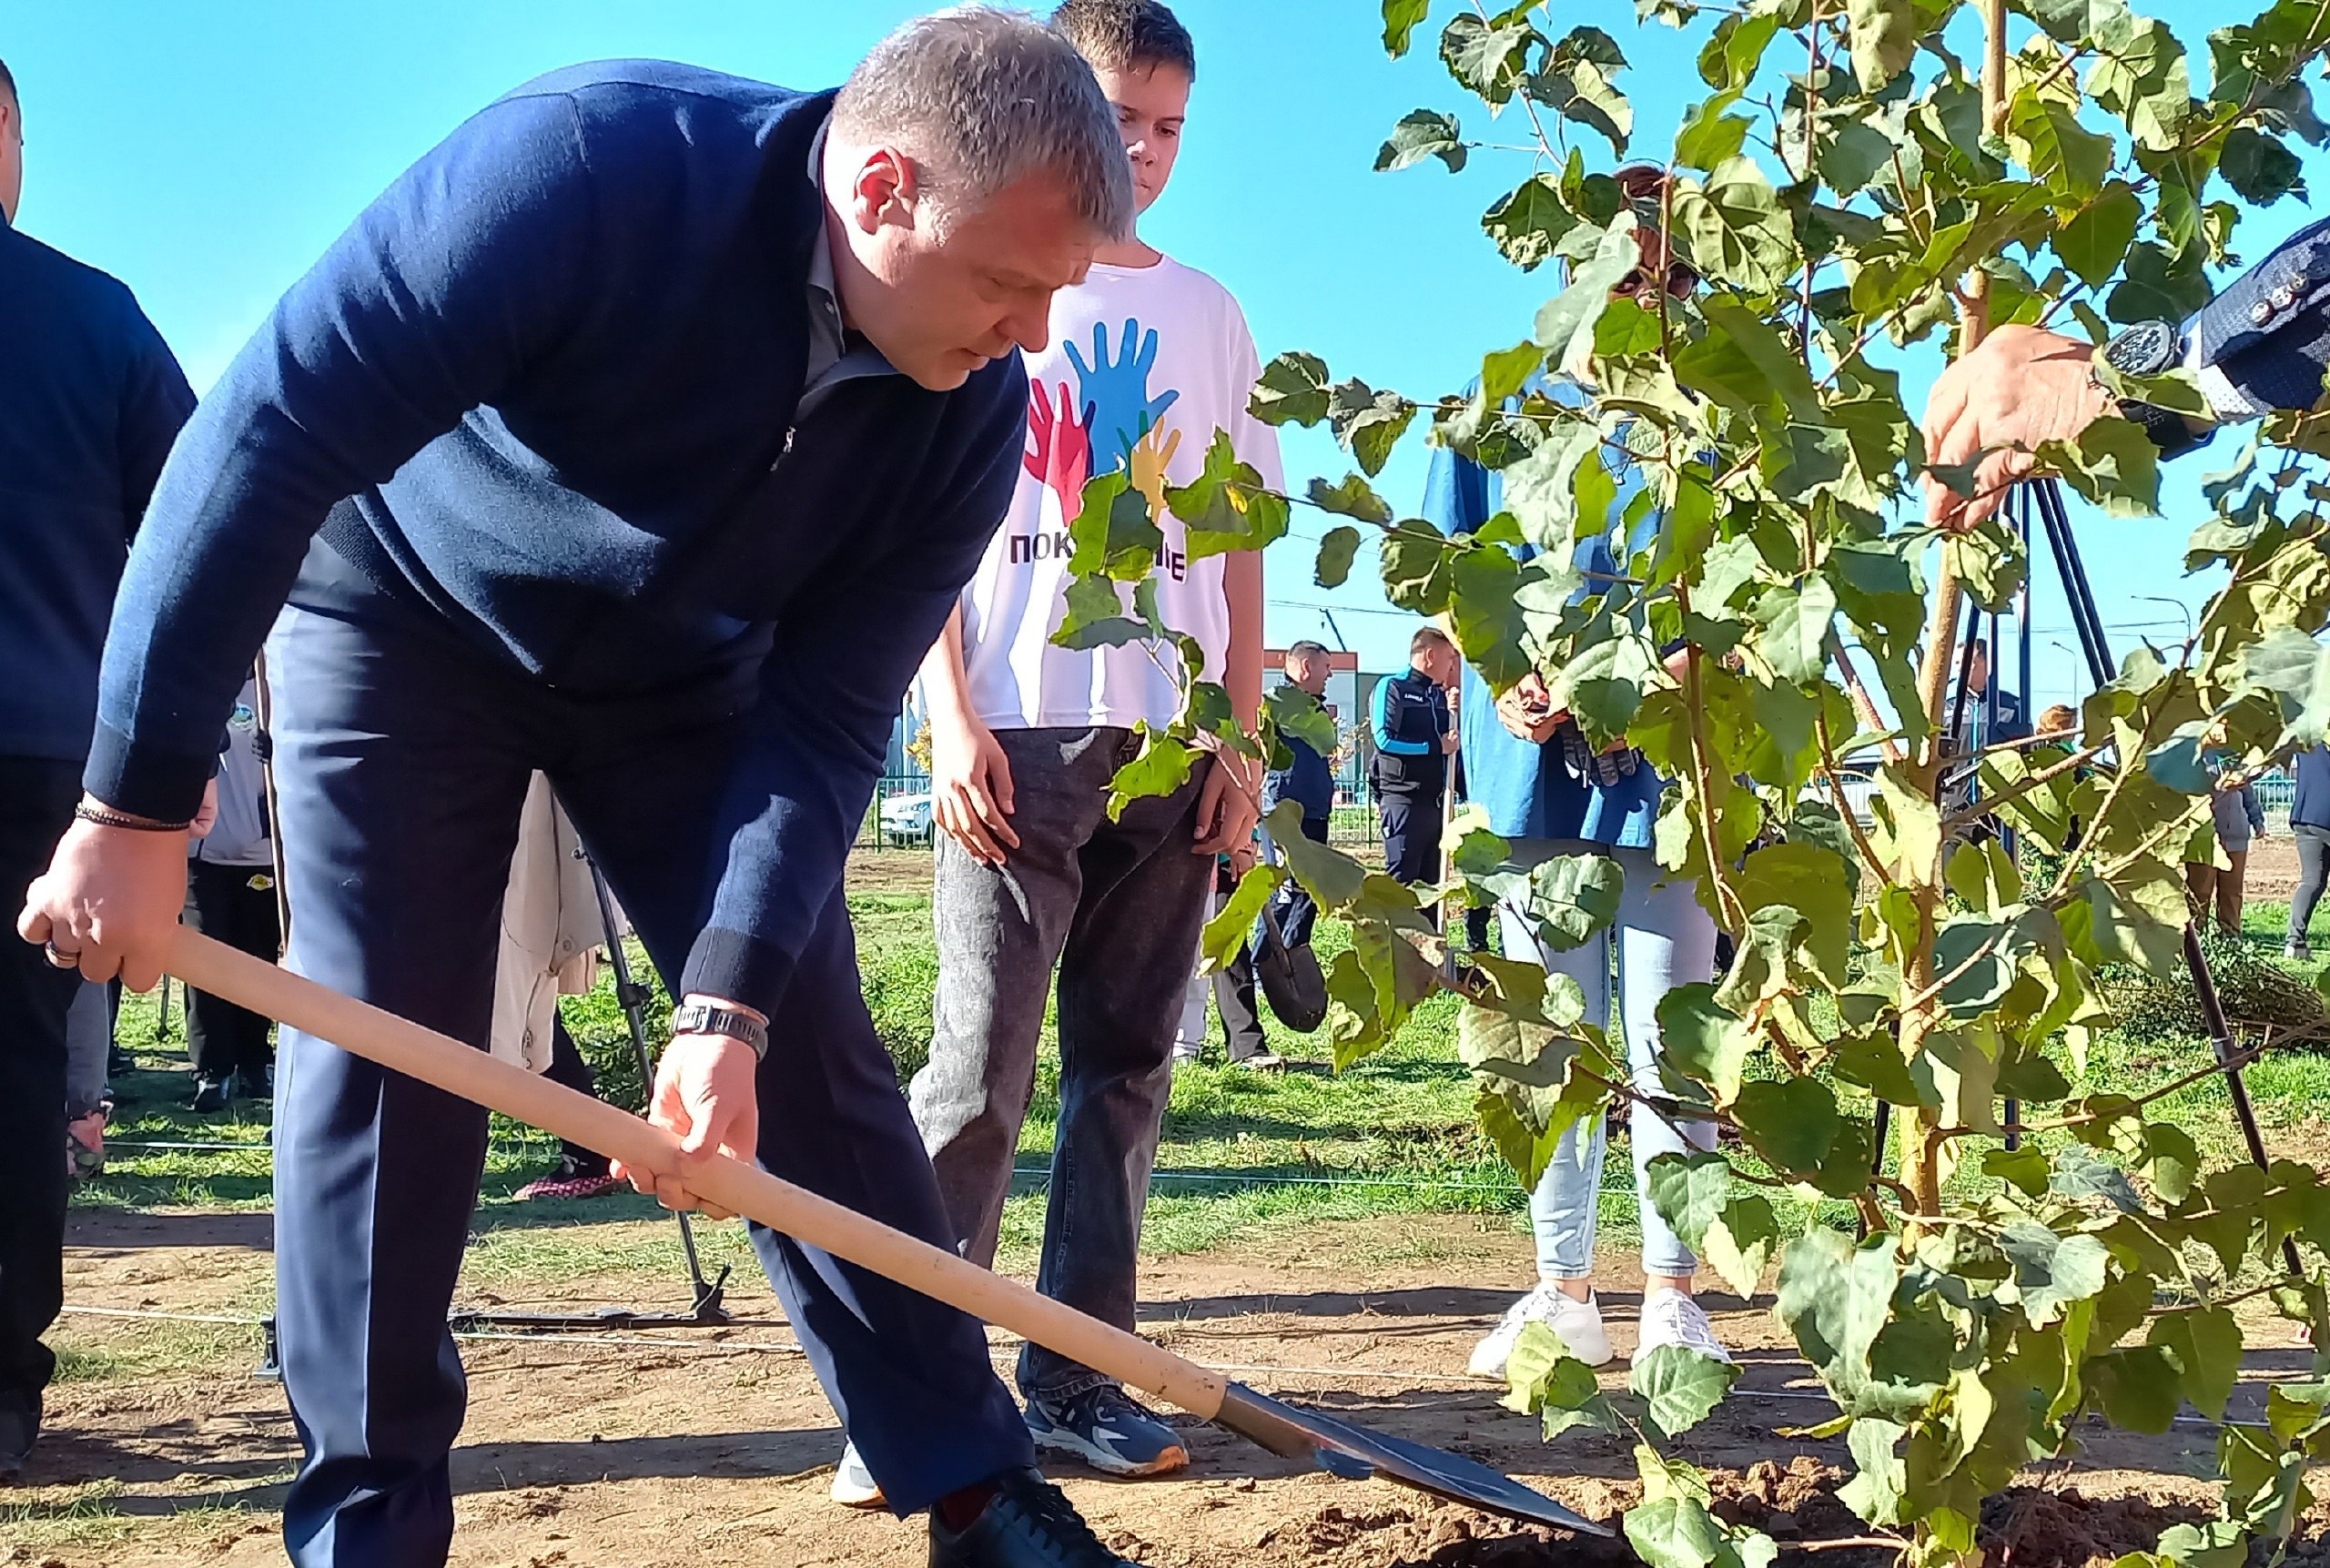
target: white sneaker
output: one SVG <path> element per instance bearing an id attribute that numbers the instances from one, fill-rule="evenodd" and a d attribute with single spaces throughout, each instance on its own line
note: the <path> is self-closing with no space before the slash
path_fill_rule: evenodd
<path id="1" fill-rule="evenodd" d="M 1548 1284 L 1541 1284 L 1513 1304 L 1496 1328 L 1476 1344 L 1467 1366 L 1472 1376 L 1493 1380 L 1503 1380 L 1508 1359 L 1523 1330 L 1532 1322 L 1545 1324 L 1559 1339 L 1571 1356 L 1591 1367 L 1600 1367 L 1614 1358 L 1595 1296 L 1579 1300 Z"/>
<path id="2" fill-rule="evenodd" d="M 870 1510 L 886 1507 L 886 1499 L 878 1482 L 874 1479 L 853 1443 L 846 1443 L 830 1490 L 834 1502 L 851 1508 Z"/>
<path id="3" fill-rule="evenodd" d="M 1640 1312 L 1640 1330 L 1636 1357 L 1639 1357 L 1662 1345 L 1679 1345 L 1729 1364 L 1733 1358 L 1716 1337 L 1708 1316 L 1691 1297 L 1672 1287 L 1661 1287 L 1645 1295 Z"/>

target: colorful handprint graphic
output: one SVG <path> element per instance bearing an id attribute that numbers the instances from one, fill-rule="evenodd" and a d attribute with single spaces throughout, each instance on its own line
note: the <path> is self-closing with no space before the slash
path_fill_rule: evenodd
<path id="1" fill-rule="evenodd" d="M 1073 521 L 1080 510 L 1082 493 L 1090 470 L 1089 430 L 1093 411 L 1089 402 L 1083 407 L 1083 422 L 1079 424 L 1067 383 L 1059 383 L 1057 410 L 1048 399 L 1042 382 L 1032 382 L 1028 428 L 1033 449 L 1022 453 L 1025 469 L 1057 495 L 1062 522 Z"/>
<path id="2" fill-rule="evenodd" d="M 1062 345 L 1078 375 L 1082 403 L 1090 410 L 1086 425 L 1094 470 L 1105 474 L 1128 463 L 1136 447 L 1180 396 L 1178 389 L 1168 389 L 1153 400 L 1149 393 L 1149 376 L 1158 356 L 1159 334 L 1152 327 L 1144 335 L 1137 319 L 1127 318 L 1116 358 L 1109 357 L 1107 323 L 1095 323 L 1092 338 L 1092 359 L 1089 364 L 1073 340 Z"/>
<path id="3" fill-rule="evenodd" d="M 1161 521 L 1165 511 L 1165 491 L 1168 481 L 1168 468 L 1180 446 L 1182 433 L 1178 430 L 1168 430 L 1160 426 L 1150 429 L 1135 446 L 1130 457 L 1130 480 L 1133 488 L 1146 498 L 1152 520 Z"/>

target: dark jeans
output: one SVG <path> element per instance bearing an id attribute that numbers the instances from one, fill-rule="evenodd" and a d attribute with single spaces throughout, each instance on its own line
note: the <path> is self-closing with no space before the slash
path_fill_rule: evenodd
<path id="1" fill-rule="evenodd" d="M 276 895 L 271 886 L 253 887 L 253 878 L 268 879 L 268 868 L 228 865 L 197 860 L 188 864 L 188 897 L 183 918 L 186 925 L 228 945 L 273 963 L 279 956 L 280 936 Z M 221 1083 L 238 1072 L 261 1078 L 274 1057 L 269 1039 L 270 1020 L 231 1003 L 189 988 L 186 1004 L 187 1050 L 197 1079 Z"/>
<path id="2" fill-rule="evenodd" d="M 40 946 L 18 939 L 14 923 L 30 881 L 44 871 L 80 796 L 80 764 L 45 759 L 0 756 L 0 901 L 8 916 L 0 935 L 0 1409 L 34 1409 L 55 1368 L 55 1356 L 40 1340 L 62 1304 L 61 1255 L 67 1190 L 64 1161 L 66 1081 L 66 1015 L 82 981 L 77 972 L 49 966 Z"/>
<path id="3" fill-rule="evenodd" d="M 553 1011 L 552 1057 L 543 1077 L 584 1095 L 595 1096 L 595 1077 L 559 1014 Z M 576 1177 L 593 1178 L 605 1175 L 609 1168 L 608 1156 L 569 1140 L 562 1140 L 563 1158 Z"/>
<path id="4" fill-rule="evenodd" d="M 1291 947 L 1307 945 L 1312 939 L 1318 910 L 1315 901 L 1291 875 L 1282 881 L 1265 907 L 1264 917 L 1273 920 L 1284 944 Z M 1305 815 L 1301 825 L 1305 837 L 1322 845 L 1329 841 L 1331 817 Z M 1254 941 L 1261 940 L 1258 928 Z M 1251 956 L 1248 961 L 1251 976 Z"/>
<path id="5" fill-rule="evenodd" d="M 1440 845 L 1442 828 L 1442 798 L 1440 793 L 1385 793 L 1378 801 L 1387 871 L 1396 881 L 1410 885 L 1438 880 L 1440 873 Z"/>
<path id="6" fill-rule="evenodd" d="M 985 866 L 943 835 L 937 846 L 933 912 L 939 964 L 930 1058 L 910 1085 L 909 1098 L 965 1256 L 991 1267 L 1020 1130 L 1034 1087 L 1038 1040 L 1057 965 L 1059 1107 L 1038 1290 L 1127 1331 L 1134 1327 L 1138 1239 L 1171 1075 L 1171 1054 L 1212 877 L 1213 857 L 1193 854 L 1197 777 L 1169 795 L 1132 801 L 1115 823 L 1106 814 L 1109 780 L 1138 745 L 1123 728 L 998 730 L 1012 774 L 1017 847 L 1001 868 Z M 1051 1351 L 1028 1345 L 1018 1363 L 1022 1391 L 1058 1400 L 1109 1380 Z"/>
<path id="7" fill-rule="evenodd" d="M 1232 1063 L 1245 1061 L 1267 1053 L 1268 1047 L 1256 1004 L 1256 976 L 1254 950 L 1250 943 L 1240 947 L 1229 964 L 1213 976 L 1213 995 L 1223 1023 L 1228 1057 Z"/>
<path id="8" fill-rule="evenodd" d="M 531 773 L 544 770 L 662 974 L 675 979 L 711 909 L 729 844 L 742 822 L 772 809 L 752 781 L 775 733 L 737 714 L 726 695 L 688 686 L 635 699 L 578 700 L 470 652 L 442 623 L 357 584 L 318 546 L 269 643 L 279 790 L 294 921 L 290 963 L 299 973 L 483 1048 L 490 1030 L 501 902 Z M 427 1568 L 445 1562 L 454 1522 L 447 1454 L 463 1422 L 466 1381 L 446 1321 L 483 1168 L 487 1111 L 293 1030 L 283 1031 L 276 1118 L 278 1318 L 286 1389 L 306 1453 L 285 1502 L 285 1545 L 302 1568 L 377 1563 Z M 978 1323 L 908 1289 L 756 1227 L 754 1242 L 814 1369 L 892 1505 L 906 1512 L 1033 1459 L 1026 1425 L 991 1369 Z M 836 885 L 771 1020 L 759 1080 L 761 1164 L 775 1174 L 939 1246 L 952 1241 L 927 1159 L 863 1001 L 843 895 Z"/>
<path id="9" fill-rule="evenodd" d="M 2300 864 L 2300 874 L 2290 905 L 2288 932 L 2289 940 L 2303 942 L 2315 907 L 2330 880 L 2330 829 L 2299 823 L 2292 827 Z"/>

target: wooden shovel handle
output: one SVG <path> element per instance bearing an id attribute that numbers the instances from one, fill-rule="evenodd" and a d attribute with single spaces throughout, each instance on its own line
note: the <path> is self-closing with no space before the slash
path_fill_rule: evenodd
<path id="1" fill-rule="evenodd" d="M 760 1222 L 1211 1420 L 1221 1410 L 1226 1382 L 1220 1375 L 1008 1280 L 735 1159 L 713 1153 L 684 1178 L 689 1189 L 712 1204 Z M 672 1175 L 682 1170 L 677 1138 L 645 1120 L 183 927 L 168 970 L 190 986 L 303 1031 L 404 1075 L 620 1159 L 636 1170 Z"/>

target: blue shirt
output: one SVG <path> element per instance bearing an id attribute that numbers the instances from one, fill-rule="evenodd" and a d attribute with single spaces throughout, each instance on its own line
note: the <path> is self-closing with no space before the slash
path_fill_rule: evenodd
<path id="1" fill-rule="evenodd" d="M 1615 784 L 1604 785 L 1565 765 L 1558 738 L 1538 745 L 1507 732 L 1495 713 L 1494 695 L 1468 663 L 1464 673 L 1460 700 L 1461 749 L 1468 798 L 1485 808 L 1490 830 L 1504 838 L 1575 839 L 1617 847 L 1651 848 L 1665 784 L 1646 763 Z M 1501 509 L 1502 477 L 1442 446 L 1433 450 L 1423 506 L 1424 518 L 1451 537 L 1473 533 Z M 1583 572 L 1607 579 L 1619 572 L 1608 529 L 1581 540 L 1573 561 Z M 1644 485 L 1638 467 L 1606 447 L 1619 488 L 1613 520 Z M 1547 381 L 1542 389 L 1561 401 L 1582 402 L 1580 391 L 1571 383 Z M 1659 517 L 1653 511 L 1639 527 L 1640 540 L 1628 541 L 1630 552 L 1655 532 Z M 1520 545 L 1514 551 L 1526 560 L 1535 551 Z M 1601 592 L 1590 582 L 1584 592 Z"/>
<path id="2" fill-rule="evenodd" d="M 1289 733 L 1281 737 L 1289 749 L 1292 760 L 1288 768 L 1272 770 L 1264 776 L 1261 803 L 1264 816 L 1282 799 L 1299 803 L 1306 821 L 1324 822 L 1332 815 L 1335 786 L 1327 758 L 1302 740 Z"/>
<path id="3" fill-rule="evenodd" d="M 99 659 L 124 563 L 164 460 L 196 400 L 170 351 L 122 283 L 25 235 L 0 219 L 0 754 L 79 764 L 88 754 L 96 703 Z"/>
<path id="4" fill-rule="evenodd" d="M 813 410 L 802 406 L 812 347 L 811 275 L 826 209 L 809 159 L 833 99 L 663 62 L 579 66 L 536 80 L 480 112 L 390 185 L 283 300 L 198 409 L 169 460 L 129 563 L 106 653 L 88 787 L 119 808 L 173 820 L 193 814 L 237 689 L 317 537 L 379 591 L 433 618 L 480 663 L 557 689 L 563 700 L 710 703 L 738 727 L 730 794 L 765 802 L 718 863 L 698 868 L 710 916 L 674 988 L 725 996 L 770 1011 L 833 891 L 882 765 L 902 695 L 1005 511 L 1020 466 L 1028 392 L 1018 355 L 990 363 L 946 393 L 891 373 L 830 377 Z"/>

